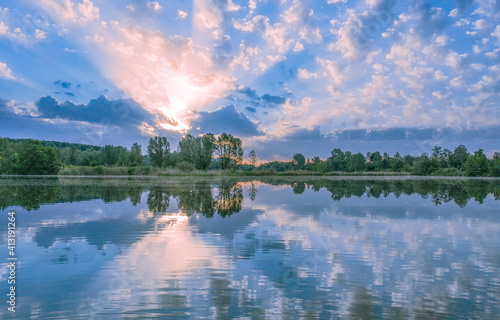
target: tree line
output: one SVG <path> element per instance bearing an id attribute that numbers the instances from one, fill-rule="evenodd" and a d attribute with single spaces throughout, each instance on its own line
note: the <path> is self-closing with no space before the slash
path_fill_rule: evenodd
<path id="1" fill-rule="evenodd" d="M 331 156 L 324 160 L 317 156 L 307 160 L 302 153 L 295 153 L 290 161 L 272 161 L 257 165 L 258 158 L 254 150 L 249 151 L 248 159 L 244 159 L 244 152 L 241 139 L 225 132 L 219 136 L 209 133 L 197 137 L 190 134 L 182 137 L 175 151 L 171 150 L 170 143 L 166 137 L 158 136 L 150 138 L 147 148 L 147 155 L 142 155 L 142 146 L 135 142 L 130 148 L 108 145 L 103 147 L 87 145 L 28 139 L 18 139 L 0 138 L 0 174 L 33 174 L 37 175 L 56 174 L 63 168 L 70 168 L 76 166 L 91 168 L 89 174 L 103 174 L 105 167 L 125 167 L 128 174 L 150 174 L 150 167 L 163 168 L 177 168 L 182 171 L 203 170 L 234 170 L 252 175 L 282 173 L 330 174 L 335 173 L 406 173 L 416 175 L 466 176 L 500 176 L 500 153 L 496 153 L 489 159 L 481 149 L 471 154 L 464 145 L 457 146 L 453 151 L 436 146 L 430 155 L 426 153 L 417 156 L 407 155 L 403 156 L 396 152 L 393 156 L 377 151 L 365 154 L 346 151 L 336 148 L 331 151 Z"/>

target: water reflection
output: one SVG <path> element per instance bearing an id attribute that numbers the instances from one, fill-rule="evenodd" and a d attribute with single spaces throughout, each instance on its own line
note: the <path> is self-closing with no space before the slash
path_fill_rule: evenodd
<path id="1" fill-rule="evenodd" d="M 208 217 L 218 214 L 222 216 L 229 216 L 240 211 L 243 198 L 242 185 L 249 183 L 236 180 L 223 180 L 216 182 L 205 180 L 183 183 L 177 182 L 166 185 L 156 180 L 124 179 L 54 179 L 26 179 L 0 178 L 0 209 L 4 210 L 10 206 L 19 206 L 29 211 L 38 209 L 42 204 L 76 202 L 101 198 L 105 203 L 118 202 L 130 199 L 133 205 L 139 204 L 142 192 L 149 191 L 147 202 L 150 210 L 156 212 L 164 212 L 168 209 L 170 197 L 178 198 L 182 210 L 188 214 L 199 212 Z M 442 180 L 436 179 L 337 179 L 301 180 L 268 178 L 259 180 L 260 183 L 276 186 L 290 186 L 294 194 L 301 195 L 307 188 L 317 192 L 324 189 L 331 193 L 331 198 L 336 201 L 353 197 L 361 197 L 386 198 L 393 194 L 397 199 L 402 195 L 420 195 L 423 199 L 431 198 L 434 204 L 439 205 L 444 203 L 453 202 L 463 209 L 471 199 L 481 204 L 491 194 L 495 200 L 500 200 L 500 184 L 499 180 L 451 179 Z M 257 195 L 256 181 L 251 181 L 249 186 L 248 197 L 253 202 Z"/>
<path id="2" fill-rule="evenodd" d="M 122 180 L 87 179 L 33 180 L 5 179 L 0 181 L 2 209 L 16 210 L 18 219 L 19 303 L 17 318 L 94 319 L 138 318 L 193 319 L 213 318 L 218 319 L 443 319 L 495 318 L 500 312 L 500 227 L 498 182 L 494 180 L 306 180 L 271 179 L 262 181 L 222 180 L 218 181 Z M 4 227 L 0 232 L 0 254 L 6 256 L 6 235 Z M 0 264 L 1 283 L 6 281 L 6 264 Z M 9 318 L 6 308 L 0 308 L 0 318 Z M 2 284 L 0 294 L 6 294 Z"/>

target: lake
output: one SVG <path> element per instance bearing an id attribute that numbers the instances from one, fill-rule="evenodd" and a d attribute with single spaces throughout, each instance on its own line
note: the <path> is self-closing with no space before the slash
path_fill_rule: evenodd
<path id="1" fill-rule="evenodd" d="M 252 180 L 212 178 L 5 178 L 0 178 L 0 208 L 2 212 L 0 226 L 0 271 L 0 319 L 363 319 L 497 319 L 500 311 L 500 180 L 396 178 L 267 178 Z M 15 218 L 15 315 L 9 311 L 9 266 L 8 225 L 9 211 Z"/>

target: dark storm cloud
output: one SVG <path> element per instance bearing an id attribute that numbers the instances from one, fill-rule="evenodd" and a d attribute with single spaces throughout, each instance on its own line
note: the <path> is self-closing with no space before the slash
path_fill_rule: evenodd
<path id="1" fill-rule="evenodd" d="M 257 125 L 248 119 L 246 115 L 237 111 L 234 105 L 229 105 L 212 112 L 200 112 L 197 120 L 192 123 L 192 132 L 199 134 L 207 133 L 220 134 L 224 132 L 232 134 L 236 136 L 245 137 L 258 136 L 263 134 L 257 129 Z"/>
<path id="2" fill-rule="evenodd" d="M 49 118 L 58 118 L 75 121 L 84 121 L 92 123 L 109 123 L 122 126 L 125 125 L 136 125 L 144 121 L 148 122 L 153 120 L 153 115 L 147 112 L 136 103 L 128 99 L 109 100 L 103 96 L 96 99 L 92 99 L 87 105 L 79 104 L 77 105 L 70 101 L 66 101 L 61 103 L 51 96 L 46 96 L 41 98 L 35 103 L 40 113 L 40 117 Z"/>
<path id="3" fill-rule="evenodd" d="M 72 83 L 60 80 L 58 80 L 54 82 L 54 85 L 59 86 L 65 89 L 66 89 L 70 88 L 71 84 Z"/>
<path id="4" fill-rule="evenodd" d="M 270 103 L 277 104 L 283 104 L 287 101 L 286 100 L 284 97 L 278 96 L 273 96 L 269 94 L 264 94 L 261 98 L 266 101 Z"/>

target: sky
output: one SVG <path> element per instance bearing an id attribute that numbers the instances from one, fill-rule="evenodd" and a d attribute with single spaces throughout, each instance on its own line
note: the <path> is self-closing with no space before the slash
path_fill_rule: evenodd
<path id="1" fill-rule="evenodd" d="M 246 156 L 253 148 L 260 160 L 289 160 L 295 153 L 326 158 L 334 148 L 364 153 L 376 151 L 417 155 L 430 152 L 435 145 L 452 150 L 462 143 L 472 152 L 481 148 L 489 155 L 499 151 L 500 107 L 500 0 L 399 1 L 391 0 L 196 0 L 190 1 L 32 0 L 0 1 L 0 136 L 74 142 L 99 145 L 109 144 L 129 146 L 138 141 L 145 152 L 148 139 L 155 135 L 167 136 L 174 150 L 182 135 L 226 132 L 242 138 Z"/>

